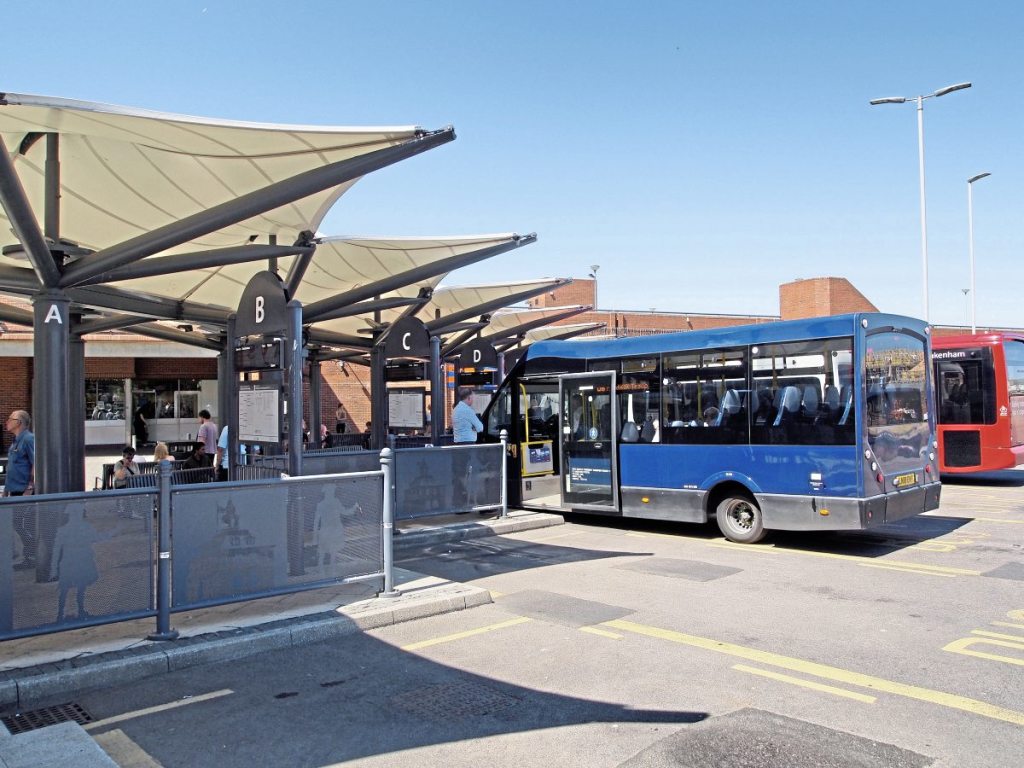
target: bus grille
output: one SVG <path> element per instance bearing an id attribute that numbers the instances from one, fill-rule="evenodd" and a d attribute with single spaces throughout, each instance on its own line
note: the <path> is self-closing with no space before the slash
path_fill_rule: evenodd
<path id="1" fill-rule="evenodd" d="M 980 431 L 945 431 L 943 440 L 944 464 L 948 467 L 964 468 L 981 465 L 981 450 Z"/>

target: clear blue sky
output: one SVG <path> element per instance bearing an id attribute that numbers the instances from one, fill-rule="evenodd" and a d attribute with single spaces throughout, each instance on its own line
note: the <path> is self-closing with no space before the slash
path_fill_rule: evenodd
<path id="1" fill-rule="evenodd" d="M 365 178 L 339 201 L 323 225 L 325 235 L 443 235 L 537 231 L 538 243 L 457 273 L 450 282 L 462 284 L 585 274 L 597 263 L 601 308 L 766 314 L 778 313 L 778 284 L 815 276 L 845 276 L 883 311 L 922 314 L 916 114 L 913 104 L 868 106 L 872 97 L 917 95 L 965 80 L 974 88 L 924 102 L 932 321 L 964 324 L 969 280 L 966 178 L 985 170 L 994 174 L 974 186 L 978 323 L 1023 327 L 1021 228 L 1024 5 L 1019 3 L 905 2 L 559 2 L 555 0 L 394 2 L 135 1 L 16 3 L 6 10 L 1 89 L 231 119 L 335 125 L 455 125 L 457 141 Z"/>

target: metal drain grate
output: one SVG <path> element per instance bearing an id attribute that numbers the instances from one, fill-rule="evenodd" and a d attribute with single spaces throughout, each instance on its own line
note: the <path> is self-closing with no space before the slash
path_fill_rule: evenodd
<path id="1" fill-rule="evenodd" d="M 54 706 L 18 713 L 0 718 L 11 734 L 19 734 L 52 725 L 68 722 L 75 722 L 82 725 L 92 722 L 92 716 L 76 703 L 71 702 Z"/>
<path id="2" fill-rule="evenodd" d="M 520 700 L 515 697 L 482 685 L 467 682 L 428 686 L 408 691 L 393 697 L 392 702 L 402 709 L 413 714 L 433 718 L 455 718 L 492 714 L 518 704 Z"/>

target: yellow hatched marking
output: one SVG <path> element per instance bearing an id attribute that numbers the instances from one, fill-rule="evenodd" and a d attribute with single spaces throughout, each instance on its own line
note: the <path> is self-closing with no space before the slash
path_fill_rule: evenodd
<path id="1" fill-rule="evenodd" d="M 903 684 L 822 664 L 706 638 L 618 619 L 605 622 L 603 626 L 741 658 L 752 661 L 871 690 L 893 694 L 1024 726 L 1024 713 L 966 697 L 916 686 Z"/>
<path id="2" fill-rule="evenodd" d="M 105 727 L 110 725 L 145 716 L 211 700 L 233 694 L 233 689 L 223 689 L 216 691 L 183 699 L 164 704 L 128 712 L 100 720 L 94 721 L 83 726 L 87 731 Z"/>
<path id="3" fill-rule="evenodd" d="M 993 621 L 991 624 L 995 626 L 1000 626 L 1013 628 L 1017 629 L 1024 630 L 1024 624 L 1016 624 L 1007 622 L 1003 622 Z"/>
<path id="4" fill-rule="evenodd" d="M 988 639 L 980 638 L 964 638 L 951 642 L 942 649 L 946 651 L 1017 665 L 1024 666 L 1024 659 L 997 654 L 974 650 L 970 650 L 970 646 L 984 644 L 1024 651 L 1024 643 L 1018 642 L 1010 642 L 997 639 Z"/>
<path id="5" fill-rule="evenodd" d="M 457 633 L 430 639 L 402 646 L 400 650 L 412 651 L 436 645 L 459 640 L 495 631 L 531 621 L 530 617 L 518 617 L 507 621 Z"/>
<path id="6" fill-rule="evenodd" d="M 1023 649 L 1024 647 L 1024 637 L 1020 636 L 993 632 L 984 630 L 971 630 L 972 634 L 980 636 L 1007 640 L 1019 643 Z"/>
<path id="7" fill-rule="evenodd" d="M 586 632 L 592 634 L 611 639 L 618 640 L 622 640 L 624 636 L 591 626 L 580 627 L 580 631 Z"/>
<path id="8" fill-rule="evenodd" d="M 923 569 L 906 566 L 891 565 L 872 563 L 858 563 L 863 567 L 881 569 L 897 571 L 907 573 L 915 573 L 925 575 L 949 578 L 955 578 L 957 574 L 934 572 Z"/>
<path id="9" fill-rule="evenodd" d="M 733 666 L 733 669 L 757 675 L 822 692 L 853 699 L 866 703 L 874 703 L 877 699 L 875 697 L 811 681 L 804 680 L 772 671 L 759 669 L 738 664 Z"/>

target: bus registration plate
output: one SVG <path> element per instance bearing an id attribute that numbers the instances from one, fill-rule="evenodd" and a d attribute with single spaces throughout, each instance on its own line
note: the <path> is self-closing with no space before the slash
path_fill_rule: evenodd
<path id="1" fill-rule="evenodd" d="M 914 485 L 917 483 L 917 478 L 916 473 L 908 473 L 904 474 L 898 475 L 893 478 L 893 486 L 897 488 L 902 488 Z"/>

